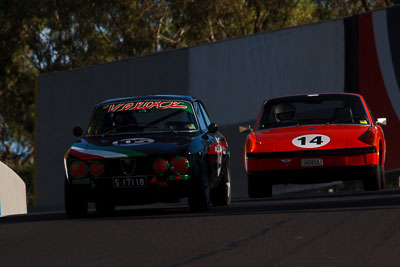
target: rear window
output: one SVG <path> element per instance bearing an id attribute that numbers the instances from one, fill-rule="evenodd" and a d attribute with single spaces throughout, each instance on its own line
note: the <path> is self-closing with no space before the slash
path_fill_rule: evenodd
<path id="1" fill-rule="evenodd" d="M 135 102 L 125 102 L 109 104 L 98 107 L 94 112 L 88 128 L 88 134 L 92 135 L 134 132 L 142 132 L 179 131 L 192 131 L 198 129 L 198 125 L 195 117 L 193 113 L 193 107 L 189 102 L 183 101 L 137 101 Z"/>
<path id="2" fill-rule="evenodd" d="M 257 129 L 264 129 L 280 127 L 314 124 L 355 124 L 366 125 L 370 124 L 366 111 L 360 97 L 353 95 L 317 95 L 313 96 L 297 96 L 274 99 L 266 103 Z"/>

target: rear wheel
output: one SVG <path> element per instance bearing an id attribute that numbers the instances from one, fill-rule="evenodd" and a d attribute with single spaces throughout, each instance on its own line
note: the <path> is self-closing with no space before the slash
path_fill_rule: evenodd
<path id="1" fill-rule="evenodd" d="M 363 186 L 365 191 L 375 191 L 381 189 L 382 187 L 381 182 L 382 184 L 382 170 L 383 166 L 381 166 L 377 165 L 379 166 L 374 166 L 372 170 L 368 176 L 363 179 Z"/>
<path id="2" fill-rule="evenodd" d="M 379 188 L 384 189 L 385 187 L 385 171 L 384 166 L 380 166 L 381 176 L 381 187 Z"/>
<path id="3" fill-rule="evenodd" d="M 230 204 L 231 200 L 231 179 L 230 170 L 228 165 L 227 165 L 223 168 L 221 176 L 222 175 L 220 182 L 217 187 L 213 190 L 212 189 L 211 198 L 212 204 L 215 206 L 227 206 Z"/>
<path id="4" fill-rule="evenodd" d="M 85 217 L 87 215 L 88 205 L 88 201 L 86 197 L 82 191 L 78 190 L 68 183 L 67 179 L 65 179 L 64 188 L 64 189 L 65 210 L 68 217 L 73 218 Z"/>
<path id="5" fill-rule="evenodd" d="M 209 174 L 208 167 L 206 162 L 204 162 L 201 167 L 201 169 L 198 176 L 192 181 L 191 186 L 190 193 L 188 197 L 189 206 L 190 210 L 195 211 L 206 211 L 210 208 L 211 204 L 210 195 L 209 178 Z"/>
<path id="6" fill-rule="evenodd" d="M 272 184 L 268 179 L 268 177 L 264 176 L 260 176 L 252 174 L 248 174 L 248 194 L 250 198 L 260 198 L 271 197 L 272 195 Z"/>

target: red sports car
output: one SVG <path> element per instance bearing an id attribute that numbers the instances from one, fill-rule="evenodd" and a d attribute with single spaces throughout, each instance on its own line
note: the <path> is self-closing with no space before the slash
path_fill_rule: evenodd
<path id="1" fill-rule="evenodd" d="M 262 105 L 254 129 L 240 126 L 240 132 L 249 132 L 244 146 L 245 167 L 248 177 L 248 193 L 250 198 L 267 197 L 272 196 L 272 185 L 294 183 L 292 184 L 317 183 L 334 181 L 363 179 L 364 190 L 378 190 L 384 187 L 385 182 L 384 167 L 386 151 L 386 143 L 381 125 L 386 125 L 386 118 L 380 118 L 375 121 L 362 95 L 345 93 L 321 94 L 289 96 L 265 100 Z"/>

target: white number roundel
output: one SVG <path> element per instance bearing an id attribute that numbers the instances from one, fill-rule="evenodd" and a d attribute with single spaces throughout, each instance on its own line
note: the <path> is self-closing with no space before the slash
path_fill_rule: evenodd
<path id="1" fill-rule="evenodd" d="M 296 137 L 292 140 L 292 144 L 298 147 L 303 148 L 314 148 L 321 147 L 329 143 L 330 142 L 330 138 L 328 136 L 319 134 L 308 134 L 310 135 L 305 135 Z"/>

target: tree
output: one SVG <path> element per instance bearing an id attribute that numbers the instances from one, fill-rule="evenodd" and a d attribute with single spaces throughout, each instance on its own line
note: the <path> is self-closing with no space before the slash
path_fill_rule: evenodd
<path id="1" fill-rule="evenodd" d="M 176 0 L 169 3 L 171 15 L 170 25 L 166 27 L 164 32 L 162 32 L 162 38 L 165 42 L 168 49 L 168 44 L 172 47 L 182 47 L 232 38 L 240 36 L 252 34 L 264 31 L 273 30 L 305 23 L 314 22 L 314 6 L 312 0 L 300 0 L 296 1 L 288 0 L 272 0 L 268 1 L 248 0 L 221 0 L 217 1 L 209 0 L 196 1 L 192 0 Z"/>
<path id="2" fill-rule="evenodd" d="M 400 0 L 313 0 L 316 7 L 316 16 L 318 20 L 334 19 L 337 18 L 353 15 L 389 6 L 400 3 Z"/>

